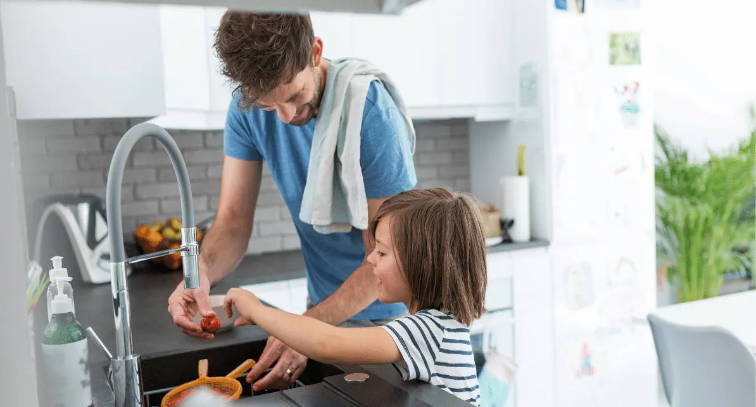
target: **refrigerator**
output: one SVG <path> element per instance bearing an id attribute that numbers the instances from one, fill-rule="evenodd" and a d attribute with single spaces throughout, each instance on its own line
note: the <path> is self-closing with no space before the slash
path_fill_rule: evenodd
<path id="1" fill-rule="evenodd" d="M 517 406 L 658 406 L 657 363 L 651 333 L 645 318 L 656 305 L 653 102 L 651 98 L 653 85 L 648 73 L 652 32 L 645 27 L 644 6 L 639 0 L 551 1 L 514 0 L 508 22 L 511 26 L 512 50 L 511 61 L 517 96 L 512 119 L 502 123 L 471 123 L 471 172 L 473 193 L 495 203 L 497 199 L 491 189 L 497 177 L 514 174 L 517 145 L 525 145 L 530 189 L 531 228 L 533 236 L 550 240 L 546 259 L 539 268 L 514 271 L 514 315 Z"/>
<path id="2" fill-rule="evenodd" d="M 639 2 L 606 1 L 589 3 L 595 10 L 554 10 L 550 13 L 549 52 L 550 124 L 552 215 L 551 273 L 554 303 L 555 406 L 653 406 L 658 404 L 656 362 L 651 333 L 644 317 L 655 308 L 656 292 L 654 185 L 654 144 L 651 95 L 647 56 L 650 43 Z"/>

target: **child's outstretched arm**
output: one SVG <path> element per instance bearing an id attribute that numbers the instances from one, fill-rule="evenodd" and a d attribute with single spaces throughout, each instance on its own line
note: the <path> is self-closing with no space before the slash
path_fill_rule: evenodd
<path id="1" fill-rule="evenodd" d="M 295 350 L 313 359 L 326 363 L 391 363 L 401 360 L 401 355 L 391 336 L 381 327 L 356 328 L 342 328 L 333 326 L 313 318 L 294 314 L 266 306 L 260 302 L 254 294 L 244 289 L 231 288 L 225 296 L 224 307 L 229 318 L 233 316 L 232 308 L 236 308 L 239 316 L 233 324 L 238 325 L 256 324 L 271 335 L 279 339 Z"/>

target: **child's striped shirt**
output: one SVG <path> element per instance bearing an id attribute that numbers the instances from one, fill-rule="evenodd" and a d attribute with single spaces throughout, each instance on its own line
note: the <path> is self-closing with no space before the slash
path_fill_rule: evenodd
<path id="1" fill-rule="evenodd" d="M 434 309 L 420 311 L 413 315 L 399 318 L 383 326 L 395 342 L 405 362 L 400 364 L 404 380 L 419 379 L 435 385 L 476 406 L 479 405 L 480 394 L 468 327 L 457 321 L 454 317 Z"/>

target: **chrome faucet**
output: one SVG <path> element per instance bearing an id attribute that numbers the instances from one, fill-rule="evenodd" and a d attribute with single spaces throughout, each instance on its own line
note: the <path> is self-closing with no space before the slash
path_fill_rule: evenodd
<path id="1" fill-rule="evenodd" d="M 126 132 L 116 147 L 109 169 L 106 190 L 106 208 L 110 249 L 111 288 L 116 336 L 116 352 L 110 363 L 113 390 L 116 407 L 143 407 L 140 358 L 133 350 L 132 335 L 130 321 L 130 303 L 126 275 L 126 265 L 162 256 L 181 251 L 185 287 L 189 289 L 199 288 L 198 264 L 199 246 L 196 241 L 196 229 L 194 219 L 193 204 L 189 177 L 183 157 L 174 139 L 161 127 L 148 123 L 142 123 L 133 127 Z M 181 229 L 182 241 L 181 247 L 130 258 L 126 258 L 123 240 L 121 209 L 121 190 L 123 175 L 128 157 L 134 145 L 145 136 L 155 137 L 167 152 L 177 177 L 180 193 L 182 222 L 185 227 Z"/>

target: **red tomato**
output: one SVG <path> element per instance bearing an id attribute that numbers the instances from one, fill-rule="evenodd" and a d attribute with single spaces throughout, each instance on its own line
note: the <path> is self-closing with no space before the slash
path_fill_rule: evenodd
<path id="1" fill-rule="evenodd" d="M 203 317 L 201 321 L 201 326 L 204 331 L 212 333 L 216 332 L 220 327 L 220 322 L 218 318 L 214 315 L 211 316 Z"/>

